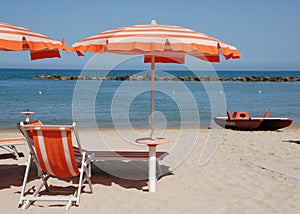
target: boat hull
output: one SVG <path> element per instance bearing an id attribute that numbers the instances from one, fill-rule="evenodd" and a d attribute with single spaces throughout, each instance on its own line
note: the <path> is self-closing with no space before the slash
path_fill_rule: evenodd
<path id="1" fill-rule="evenodd" d="M 262 121 L 262 122 L 258 128 L 257 126 L 257 130 L 274 130 L 281 129 L 287 127 L 291 125 L 293 121 L 293 119 L 289 118 L 264 118 Z"/>
<path id="2" fill-rule="evenodd" d="M 233 119 L 231 120 L 226 117 L 215 117 L 214 120 L 219 126 L 229 129 L 240 130 L 254 130 L 252 131 L 259 130 L 275 130 L 284 128 L 290 126 L 293 121 L 293 119 L 289 118 L 261 118 L 241 119 Z"/>
<path id="3" fill-rule="evenodd" d="M 222 127 L 230 129 L 239 130 L 254 130 L 260 126 L 262 121 L 262 119 L 239 119 L 229 120 L 228 118 L 222 117 L 215 117 L 214 120 L 216 123 Z"/>

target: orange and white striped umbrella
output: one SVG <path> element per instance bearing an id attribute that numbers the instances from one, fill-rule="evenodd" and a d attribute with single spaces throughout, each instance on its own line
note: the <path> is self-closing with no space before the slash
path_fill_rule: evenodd
<path id="1" fill-rule="evenodd" d="M 185 28 L 179 26 L 159 25 L 153 20 L 152 23 L 147 25 L 137 25 L 126 27 L 117 28 L 100 33 L 75 43 L 68 49 L 71 51 L 76 51 L 80 56 L 82 52 L 91 51 L 89 52 L 99 53 L 106 52 L 124 54 L 132 54 L 137 55 L 141 54 L 145 55 L 145 62 L 150 62 L 152 54 L 155 56 L 155 62 L 176 63 L 184 63 L 184 55 L 190 55 L 211 62 L 220 62 L 220 53 L 224 55 L 225 59 L 240 58 L 240 53 L 236 47 L 204 34 Z"/>
<path id="2" fill-rule="evenodd" d="M 0 22 L 0 50 L 5 51 L 15 51 L 30 50 L 31 60 L 46 58 L 51 58 L 56 57 L 60 58 L 59 50 L 66 50 L 66 46 L 63 41 L 61 42 L 58 41 L 41 34 L 37 33 L 25 28 L 20 27 L 10 24 Z"/>
<path id="3" fill-rule="evenodd" d="M 82 52 L 107 53 L 127 54 L 140 55 L 144 55 L 144 63 L 151 63 L 151 120 L 151 133 L 150 137 L 152 140 L 154 129 L 154 87 L 155 71 L 154 67 L 155 63 L 176 63 L 183 64 L 187 54 L 209 62 L 220 62 L 220 53 L 224 56 L 226 60 L 231 59 L 240 58 L 241 54 L 234 46 L 204 34 L 185 28 L 179 26 L 161 25 L 157 24 L 154 20 L 149 25 L 134 25 L 133 26 L 117 28 L 100 33 L 75 43 L 67 50 L 72 52 L 76 51 L 79 56 L 83 56 Z"/>

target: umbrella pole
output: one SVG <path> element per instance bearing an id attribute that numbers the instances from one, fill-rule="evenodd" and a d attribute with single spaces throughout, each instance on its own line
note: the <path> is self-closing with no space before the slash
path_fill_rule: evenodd
<path id="1" fill-rule="evenodd" d="M 155 140 L 156 138 L 154 134 L 154 90 L 155 74 L 155 58 L 153 54 L 151 57 L 151 104 L 150 127 L 151 128 L 150 139 Z"/>

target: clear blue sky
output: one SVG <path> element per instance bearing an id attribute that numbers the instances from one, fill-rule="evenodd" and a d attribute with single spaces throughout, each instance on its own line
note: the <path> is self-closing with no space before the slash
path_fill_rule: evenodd
<path id="1" fill-rule="evenodd" d="M 64 38 L 68 47 L 75 42 L 92 35 L 112 28 L 147 23 L 154 19 L 160 24 L 183 26 L 212 36 L 236 46 L 242 54 L 242 59 L 228 61 L 222 60 L 219 64 L 214 63 L 213 68 L 220 70 L 256 70 L 260 69 L 269 70 L 300 70 L 300 0 L 283 1 L 261 0 L 244 1 L 240 0 L 215 1 L 201 0 L 186 0 L 182 1 L 158 0 L 145 1 L 139 0 L 110 0 L 106 1 L 94 0 L 87 1 L 77 0 L 70 1 L 60 0 L 43 1 L 39 0 L 28 0 L 24 1 L 16 0 L 2 0 L 0 10 L 0 21 L 25 27 L 58 40 Z M 0 51 L 0 67 L 52 68 L 76 68 L 81 69 L 92 55 L 78 58 L 75 53 L 62 53 L 62 59 L 47 59 L 36 61 L 29 61 L 29 52 L 8 52 Z"/>

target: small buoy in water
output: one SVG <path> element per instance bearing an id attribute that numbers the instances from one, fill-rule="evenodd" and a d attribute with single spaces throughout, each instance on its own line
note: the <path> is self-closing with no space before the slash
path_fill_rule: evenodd
<path id="1" fill-rule="evenodd" d="M 220 94 L 224 93 L 222 92 L 224 91 L 220 90 Z"/>
<path id="2" fill-rule="evenodd" d="M 42 91 L 39 91 L 39 94 L 42 94 Z"/>
<path id="3" fill-rule="evenodd" d="M 260 95 L 262 92 L 261 90 L 258 91 Z"/>

